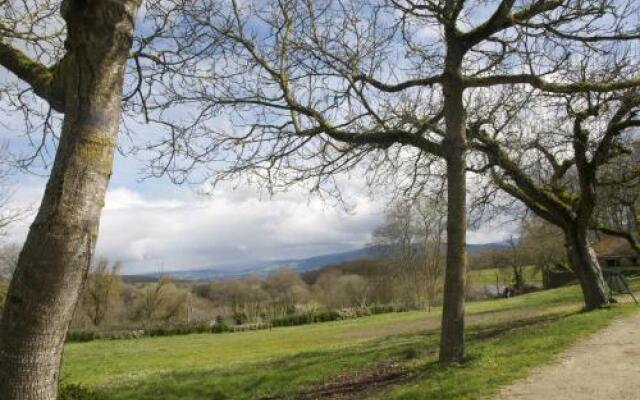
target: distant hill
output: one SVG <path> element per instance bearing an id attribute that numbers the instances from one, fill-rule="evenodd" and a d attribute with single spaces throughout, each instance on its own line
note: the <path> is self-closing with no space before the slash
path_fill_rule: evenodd
<path id="1" fill-rule="evenodd" d="M 124 279 L 129 281 L 140 282 L 157 279 L 160 275 L 169 276 L 180 280 L 197 281 L 203 281 L 251 275 L 266 275 L 272 271 L 283 268 L 288 268 L 302 273 L 319 269 L 323 267 L 358 260 L 379 258 L 384 250 L 376 247 L 368 247 L 345 252 L 334 253 L 300 259 L 288 259 L 258 262 L 253 265 L 244 267 L 232 266 L 226 266 L 193 270 L 177 271 L 137 275 L 124 275 Z M 482 250 L 508 247 L 507 243 L 502 242 L 498 243 L 476 244 L 468 244 L 467 248 L 470 255 Z"/>

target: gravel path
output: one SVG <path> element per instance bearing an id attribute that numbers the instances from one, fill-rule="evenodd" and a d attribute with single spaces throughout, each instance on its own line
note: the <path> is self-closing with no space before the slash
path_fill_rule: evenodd
<path id="1" fill-rule="evenodd" d="M 562 354 L 555 363 L 535 369 L 526 379 L 518 381 L 504 388 L 493 400 L 640 400 L 640 312 L 631 317 L 615 321 L 608 327 L 585 340 L 578 343 Z"/>

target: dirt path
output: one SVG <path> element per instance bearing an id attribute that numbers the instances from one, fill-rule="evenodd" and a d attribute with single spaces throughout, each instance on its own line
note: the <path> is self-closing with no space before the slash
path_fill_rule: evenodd
<path id="1" fill-rule="evenodd" d="M 620 400 L 640 400 L 640 312 L 631 317 L 613 322 L 610 326 L 587 339 L 573 346 L 558 359 L 555 363 L 535 369 L 526 379 L 514 383 L 504 388 L 494 400 Z"/>

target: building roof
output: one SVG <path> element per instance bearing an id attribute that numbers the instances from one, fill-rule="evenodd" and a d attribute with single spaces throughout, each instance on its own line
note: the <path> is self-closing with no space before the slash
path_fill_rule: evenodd
<path id="1" fill-rule="evenodd" d="M 605 235 L 597 242 L 592 246 L 598 257 L 637 257 L 638 253 L 633 248 L 626 239 L 619 237 Z"/>

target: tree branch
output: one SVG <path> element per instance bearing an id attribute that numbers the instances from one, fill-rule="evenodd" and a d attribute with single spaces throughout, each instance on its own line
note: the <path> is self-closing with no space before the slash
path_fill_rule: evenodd
<path id="1" fill-rule="evenodd" d="M 0 64 L 19 78 L 31 86 L 36 95 L 47 101 L 54 110 L 64 113 L 64 97 L 59 91 L 54 89 L 55 77 L 55 68 L 49 69 L 37 62 L 33 60 L 21 51 L 0 40 Z"/>
<path id="2" fill-rule="evenodd" d="M 516 25 L 523 21 L 526 21 L 544 12 L 553 10 L 563 5 L 565 0 L 539 0 L 527 7 L 513 14 L 510 12 L 516 0 L 502 0 L 494 14 L 485 22 L 474 29 L 462 35 L 462 40 L 466 43 L 466 47 L 470 48 L 497 33 L 503 30 Z"/>
<path id="3" fill-rule="evenodd" d="M 443 78 L 442 75 L 439 75 L 430 77 L 407 80 L 396 84 L 387 84 L 364 74 L 355 77 L 354 82 L 362 81 L 381 91 L 393 93 L 394 92 L 399 92 L 408 88 L 424 86 L 431 86 L 441 82 Z"/>
<path id="4" fill-rule="evenodd" d="M 498 85 L 504 85 L 527 84 L 533 87 L 547 92 L 571 94 L 574 93 L 597 92 L 601 93 L 640 87 L 640 76 L 627 80 L 608 82 L 595 82 L 585 81 L 573 83 L 555 83 L 549 82 L 535 75 L 525 74 L 516 74 L 514 75 L 499 75 L 484 77 L 464 77 L 463 82 L 466 87 L 488 87 Z"/>
<path id="5" fill-rule="evenodd" d="M 620 231 L 606 227 L 598 225 L 592 225 L 591 229 L 595 230 L 607 235 L 612 236 L 619 237 L 625 239 L 629 244 L 636 252 L 640 253 L 640 244 L 630 232 Z"/>

